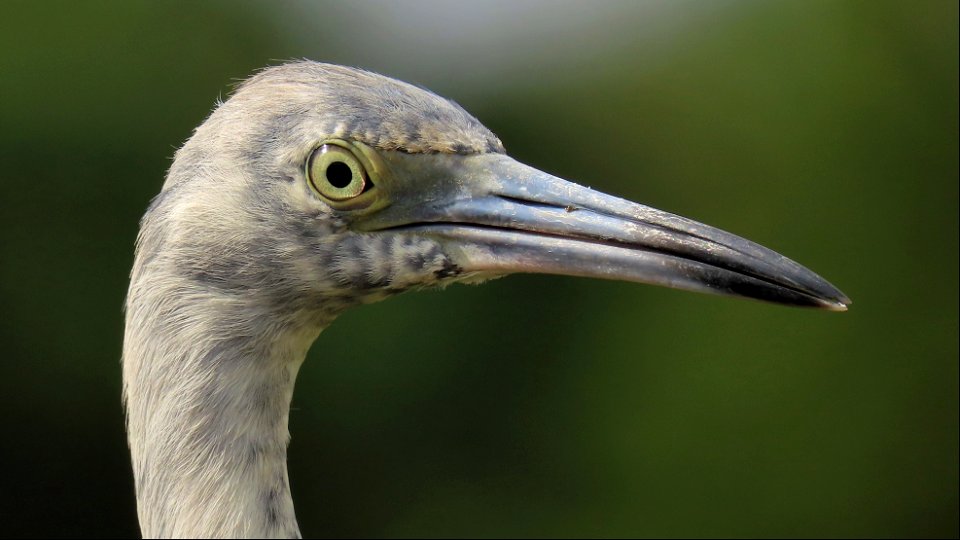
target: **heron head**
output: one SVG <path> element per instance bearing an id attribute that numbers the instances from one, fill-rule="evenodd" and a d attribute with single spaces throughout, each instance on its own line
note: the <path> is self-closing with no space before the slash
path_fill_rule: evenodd
<path id="1" fill-rule="evenodd" d="M 809 270 L 761 246 L 706 225 L 567 182 L 507 157 L 500 140 L 461 107 L 415 86 L 364 71 L 312 62 L 300 62 L 267 69 L 246 82 L 202 124 L 177 155 L 164 188 L 143 220 L 141 250 L 151 245 L 198 288 L 260 302 L 271 309 L 321 310 L 331 315 L 353 304 L 371 302 L 411 288 L 490 278 L 517 272 L 537 272 L 629 280 L 686 289 L 750 297 L 781 303 L 841 310 L 850 302 L 841 292 Z"/>

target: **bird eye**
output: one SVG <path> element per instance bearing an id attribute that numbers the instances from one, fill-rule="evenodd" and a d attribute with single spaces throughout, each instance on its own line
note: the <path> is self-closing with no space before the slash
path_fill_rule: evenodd
<path id="1" fill-rule="evenodd" d="M 317 192 L 324 197 L 333 201 L 343 201 L 356 197 L 371 188 L 372 184 L 368 179 L 363 167 L 357 158 L 347 149 L 334 144 L 324 144 L 315 150 L 308 161 L 307 172 L 310 183 Z"/>

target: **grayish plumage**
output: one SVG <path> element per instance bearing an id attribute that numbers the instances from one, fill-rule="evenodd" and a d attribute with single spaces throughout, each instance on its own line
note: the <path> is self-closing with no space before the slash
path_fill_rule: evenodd
<path id="1" fill-rule="evenodd" d="M 265 70 L 246 82 L 202 124 L 177 154 L 162 190 L 142 220 L 127 302 L 123 365 L 124 392 L 141 527 L 148 537 L 299 537 L 286 469 L 288 409 L 297 372 L 314 338 L 344 309 L 414 288 L 481 280 L 514 272 L 544 272 L 629 280 L 839 310 L 850 301 L 818 276 L 780 255 L 717 229 L 565 182 L 508 159 L 498 138 L 460 107 L 425 90 L 368 72 L 312 62 L 298 62 Z M 350 165 L 353 176 L 338 178 L 335 168 Z"/>

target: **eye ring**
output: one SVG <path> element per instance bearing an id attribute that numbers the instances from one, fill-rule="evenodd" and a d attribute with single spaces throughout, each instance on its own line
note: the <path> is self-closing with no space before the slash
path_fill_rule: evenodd
<path id="1" fill-rule="evenodd" d="M 338 145 L 328 143 L 320 146 L 313 151 L 307 163 L 306 171 L 309 182 L 313 189 L 321 196 L 332 201 L 340 202 L 355 198 L 373 187 L 361 162 L 348 149 Z"/>

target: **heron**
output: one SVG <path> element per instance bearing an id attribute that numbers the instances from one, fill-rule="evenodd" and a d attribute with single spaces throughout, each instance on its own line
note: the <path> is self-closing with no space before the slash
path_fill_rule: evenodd
<path id="1" fill-rule="evenodd" d="M 268 67 L 241 83 L 203 122 L 176 152 L 164 183 L 141 220 L 126 303 L 122 361 L 123 395 L 140 525 L 145 537 L 299 537 L 286 464 L 289 407 L 298 371 L 318 334 L 347 308 L 379 301 L 407 290 L 480 282 L 513 273 L 540 273 L 622 280 L 836 311 L 844 311 L 851 300 L 826 280 L 782 255 L 719 229 L 560 179 L 508 157 L 499 138 L 457 104 L 416 86 L 364 70 L 304 60 Z"/>

